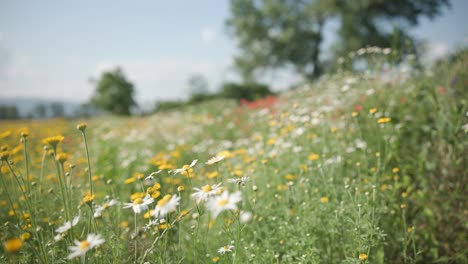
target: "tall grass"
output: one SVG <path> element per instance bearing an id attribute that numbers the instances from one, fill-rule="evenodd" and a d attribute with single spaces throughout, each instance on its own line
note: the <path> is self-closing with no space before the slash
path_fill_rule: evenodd
<path id="1" fill-rule="evenodd" d="M 466 94 L 468 57 L 462 53 L 456 59 L 426 71 L 417 70 L 405 71 L 381 63 L 361 73 L 342 72 L 323 78 L 312 85 L 287 92 L 266 104 L 244 105 L 216 102 L 192 106 L 186 109 L 143 118 L 104 118 L 89 120 L 76 131 L 74 122 L 30 123 L 2 123 L 0 134 L 2 149 L 1 156 L 0 237 L 4 243 L 0 260 L 7 263 L 62 263 L 66 261 L 98 263 L 394 263 L 467 262 L 466 217 L 467 178 L 466 168 L 467 98 Z M 42 139 L 56 135 L 65 135 L 54 146 L 49 139 L 45 148 Z M 204 191 L 206 201 L 193 199 L 194 187 Z M 222 159 L 214 164 L 205 164 L 213 155 Z M 238 191 L 241 196 L 240 202 L 235 198 Z"/>

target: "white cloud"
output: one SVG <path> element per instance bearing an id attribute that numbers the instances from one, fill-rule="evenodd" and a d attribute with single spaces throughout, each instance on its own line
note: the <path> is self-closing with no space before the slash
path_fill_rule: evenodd
<path id="1" fill-rule="evenodd" d="M 201 29 L 200 35 L 202 39 L 203 42 L 207 44 L 213 43 L 216 38 L 217 34 L 216 31 L 208 27 Z"/>

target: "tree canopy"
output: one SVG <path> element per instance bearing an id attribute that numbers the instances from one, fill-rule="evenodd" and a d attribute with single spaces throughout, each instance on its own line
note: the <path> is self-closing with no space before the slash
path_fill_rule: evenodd
<path id="1" fill-rule="evenodd" d="M 119 68 L 102 73 L 101 77 L 96 83 L 96 90 L 94 95 L 91 100 L 91 103 L 98 108 L 119 115 L 130 115 L 132 107 L 136 106 L 136 103 L 133 97 L 134 95 L 134 85 L 125 78 L 123 71 Z"/>
<path id="2" fill-rule="evenodd" d="M 255 71 L 259 69 L 281 67 L 289 64 L 294 66 L 297 72 L 308 79 L 317 78 L 323 71 L 324 66 L 320 56 L 322 52 L 324 26 L 328 21 L 338 21 L 337 41 L 331 49 L 334 59 L 351 51 L 367 46 L 375 46 L 400 48 L 406 45 L 413 45 L 413 40 L 409 35 L 407 29 L 411 26 L 417 25 L 421 17 L 432 18 L 440 14 L 442 6 L 449 6 L 449 0 L 357 0 L 353 1 L 343 0 L 231 0 L 231 16 L 226 22 L 229 30 L 237 39 L 242 53 L 235 58 L 235 66 L 238 72 L 247 83 L 254 78 Z"/>

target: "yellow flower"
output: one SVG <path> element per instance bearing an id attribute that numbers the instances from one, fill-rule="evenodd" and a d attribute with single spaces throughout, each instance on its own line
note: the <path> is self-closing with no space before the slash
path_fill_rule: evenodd
<path id="1" fill-rule="evenodd" d="M 208 176 L 206 177 L 210 179 L 215 178 L 218 176 L 218 172 L 216 171 L 212 171 L 214 172 L 208 172 L 204 175 Z"/>
<path id="2" fill-rule="evenodd" d="M 351 116 L 352 114 L 352 117 L 356 117 L 358 114 L 358 112 L 352 112 Z"/>
<path id="3" fill-rule="evenodd" d="M 23 138 L 27 138 L 29 136 L 29 132 L 27 130 L 23 130 L 20 132 L 20 136 Z"/>
<path id="4" fill-rule="evenodd" d="M 289 181 L 293 181 L 293 180 L 297 179 L 297 176 L 292 174 L 287 174 L 286 176 L 285 174 L 285 179 Z"/>
<path id="5" fill-rule="evenodd" d="M 7 161 L 10 155 L 10 152 L 6 151 L 2 151 L 1 153 L 0 151 L 0 160 Z"/>
<path id="6" fill-rule="evenodd" d="M 289 189 L 288 185 L 284 184 L 280 185 L 278 185 L 276 189 L 277 189 L 277 191 L 289 190 L 287 189 Z"/>
<path id="7" fill-rule="evenodd" d="M 220 259 L 220 257 L 218 256 L 214 256 L 216 257 L 213 257 L 212 261 L 215 263 L 219 261 Z"/>
<path id="8" fill-rule="evenodd" d="M 96 195 L 93 194 L 92 196 L 90 192 L 85 192 L 85 193 L 82 200 L 81 204 L 85 204 L 90 203 L 95 199 Z"/>
<path id="9" fill-rule="evenodd" d="M 401 170 L 397 167 L 396 167 L 392 169 L 392 172 L 396 174 L 397 173 Z"/>
<path id="10" fill-rule="evenodd" d="M 308 156 L 308 160 L 309 160 L 313 161 L 318 159 L 321 157 L 317 154 L 313 153 Z"/>
<path id="11" fill-rule="evenodd" d="M 373 114 L 377 112 L 377 108 L 371 108 L 369 111 L 370 114 Z"/>
<path id="12" fill-rule="evenodd" d="M 21 239 L 24 241 L 29 239 L 31 237 L 30 233 L 26 232 L 27 233 L 23 233 L 21 236 Z"/>
<path id="13" fill-rule="evenodd" d="M 406 204 L 401 204 L 400 207 L 401 209 L 405 209 L 406 208 Z"/>
<path id="14" fill-rule="evenodd" d="M 9 253 L 15 253 L 19 251 L 22 247 L 23 245 L 23 241 L 20 239 L 15 237 L 15 238 L 8 239 L 4 244 L 5 251 Z"/>
<path id="15" fill-rule="evenodd" d="M 391 118 L 387 117 L 381 117 L 383 118 L 379 118 L 377 121 L 378 124 L 381 124 L 391 122 Z"/>
<path id="16" fill-rule="evenodd" d="M 131 177 L 127 179 L 124 181 L 124 184 L 130 184 L 134 182 L 135 182 L 136 179 L 133 177 Z"/>
<path id="17" fill-rule="evenodd" d="M 364 261 L 368 259 L 368 255 L 364 253 L 360 253 L 359 255 L 359 259 L 360 261 Z"/>
<path id="18" fill-rule="evenodd" d="M 326 196 L 322 197 L 321 196 L 320 201 L 323 203 L 328 203 L 329 200 L 328 197 L 324 197 Z"/>
<path id="19" fill-rule="evenodd" d="M 64 153 L 58 153 L 56 157 L 56 160 L 60 162 L 61 163 L 65 163 L 68 159 L 68 154 Z"/>
<path id="20" fill-rule="evenodd" d="M 84 131 L 86 129 L 87 125 L 87 124 L 83 122 L 84 123 L 81 123 L 77 124 L 76 128 L 81 131 Z"/>
<path id="21" fill-rule="evenodd" d="M 64 140 L 64 136 L 59 135 L 57 136 L 48 137 L 44 139 L 43 138 L 43 143 L 50 146 L 55 147 L 61 142 Z"/>

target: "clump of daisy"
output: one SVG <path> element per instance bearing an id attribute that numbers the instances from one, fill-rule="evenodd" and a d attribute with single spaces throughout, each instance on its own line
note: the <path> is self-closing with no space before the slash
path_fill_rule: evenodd
<path id="1" fill-rule="evenodd" d="M 206 162 L 205 163 L 205 164 L 210 165 L 211 165 L 220 161 L 224 159 L 226 157 L 223 155 L 218 155 L 220 156 L 215 156 L 211 158 Z"/>
<path id="2" fill-rule="evenodd" d="M 198 160 L 193 160 L 190 165 L 185 165 L 181 168 L 176 169 L 170 172 L 174 173 L 172 174 L 176 174 L 180 173 L 185 176 L 189 177 L 191 176 L 190 174 L 194 175 L 193 174 L 193 169 L 192 169 L 196 164 Z"/>
<path id="3" fill-rule="evenodd" d="M 240 185 L 245 185 L 245 184 L 249 179 L 248 175 L 243 177 L 239 177 L 228 179 L 229 184 L 230 183 L 234 183 Z"/>
<path id="4" fill-rule="evenodd" d="M 92 234 L 88 234 L 86 239 L 82 241 L 75 240 L 75 245 L 68 248 L 73 252 L 68 256 L 68 259 L 72 259 L 76 257 L 84 256 L 89 250 L 94 248 L 104 243 L 105 241 L 100 235 Z"/>
<path id="5" fill-rule="evenodd" d="M 233 251 L 234 247 L 233 245 L 227 245 L 225 246 L 224 246 L 220 248 L 219 248 L 217 252 L 220 254 L 224 255 L 224 254 L 229 252 L 230 254 Z"/>
<path id="6" fill-rule="evenodd" d="M 211 185 L 206 185 L 200 188 L 193 188 L 196 192 L 191 195 L 196 201 L 198 203 L 205 201 L 210 197 L 217 195 L 218 191 L 223 189 L 224 188 L 220 187 L 221 183 L 217 184 Z"/>
<path id="7" fill-rule="evenodd" d="M 135 214 L 139 214 L 144 211 L 148 210 L 148 205 L 149 205 L 154 202 L 154 199 L 148 195 L 145 195 L 143 198 L 144 193 L 138 193 L 133 197 L 132 202 L 133 203 L 124 203 L 124 207 L 122 208 L 132 208 Z"/>
<path id="8" fill-rule="evenodd" d="M 97 218 L 101 217 L 102 216 L 102 212 L 106 210 L 108 208 L 117 204 L 119 202 L 115 199 L 111 199 L 111 200 L 107 202 L 102 205 L 97 206 L 94 211 L 94 217 Z"/>
<path id="9" fill-rule="evenodd" d="M 158 218 L 163 218 L 168 214 L 177 210 L 177 205 L 178 207 L 180 199 L 181 198 L 176 195 L 172 195 L 168 194 L 169 195 L 166 195 L 161 199 L 158 202 L 152 215 Z"/>
<path id="10" fill-rule="evenodd" d="M 148 181 L 154 180 L 154 177 L 158 174 L 162 172 L 162 170 L 157 170 L 159 171 L 153 172 L 146 177 L 145 180 Z"/>
<path id="11" fill-rule="evenodd" d="M 212 217 L 215 218 L 222 212 L 226 210 L 234 210 L 238 209 L 236 204 L 241 201 L 241 192 L 238 191 L 234 193 L 230 194 L 229 193 L 228 191 L 224 191 L 221 195 L 210 198 L 207 203 L 207 207 L 212 214 Z"/>

